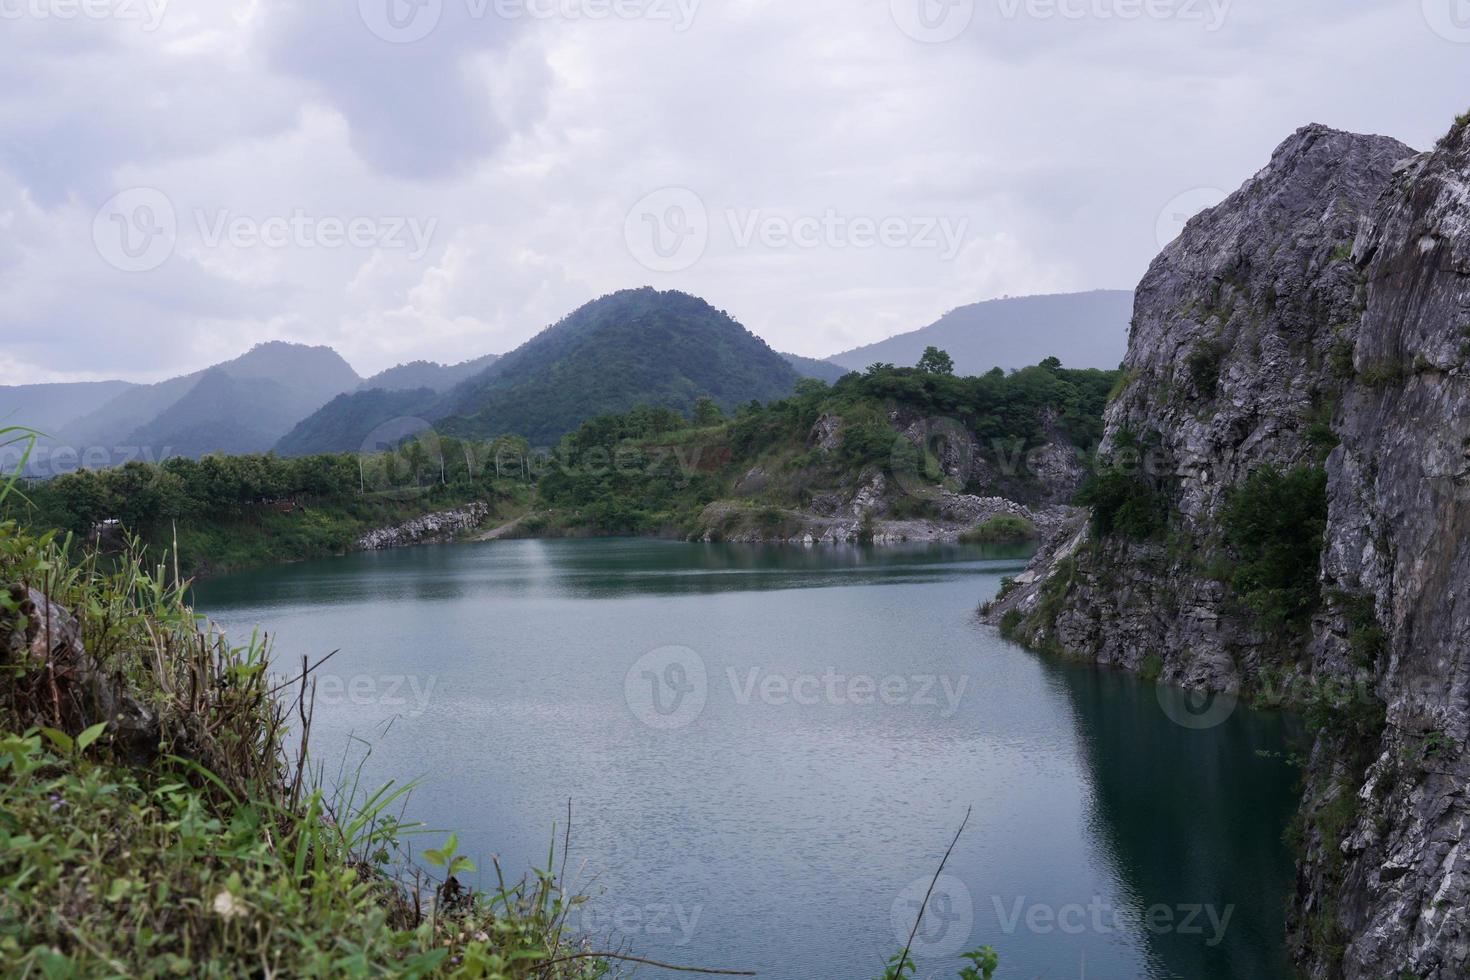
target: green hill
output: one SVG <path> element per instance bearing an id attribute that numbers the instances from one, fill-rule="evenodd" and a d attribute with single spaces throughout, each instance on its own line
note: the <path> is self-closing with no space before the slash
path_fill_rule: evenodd
<path id="1" fill-rule="evenodd" d="M 397 390 L 373 389 L 341 395 L 298 424 L 275 445 L 276 452 L 288 456 L 303 456 L 321 453 L 356 451 L 364 445 L 374 430 L 384 423 L 395 419 L 423 417 L 433 407 L 439 396 L 433 388 L 423 387 L 418 389 Z"/>
<path id="2" fill-rule="evenodd" d="M 783 357 L 725 313 L 697 297 L 645 288 L 614 293 L 585 305 L 511 353 L 439 396 L 423 388 L 411 391 L 361 391 L 338 398 L 301 423 L 276 446 L 279 452 L 290 455 L 357 450 L 373 428 L 396 417 L 423 417 L 442 433 L 483 439 L 511 433 L 547 446 L 589 419 L 646 405 L 688 413 L 699 398 L 707 396 L 728 412 L 753 400 L 765 402 L 789 396 L 802 375 Z"/>
<path id="3" fill-rule="evenodd" d="M 752 400 L 771 401 L 792 393 L 800 376 L 783 357 L 729 316 L 696 297 L 674 291 L 661 292 L 647 287 L 613 294 L 587 304 L 502 359 L 488 371 L 452 390 L 433 412 L 442 431 L 460 435 L 491 436 L 513 432 L 537 443 L 550 443 L 588 419 L 645 405 L 689 412 L 700 397 L 708 396 L 727 411 Z"/>

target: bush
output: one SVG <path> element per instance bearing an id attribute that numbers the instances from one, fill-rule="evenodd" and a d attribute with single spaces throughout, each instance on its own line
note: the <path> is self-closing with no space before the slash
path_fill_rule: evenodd
<path id="1" fill-rule="evenodd" d="M 997 543 L 1008 543 L 1035 540 L 1038 536 L 1038 531 L 1034 523 L 1025 518 L 1011 515 L 997 515 L 982 523 L 960 537 L 960 542 L 968 544 Z"/>
<path id="2" fill-rule="evenodd" d="M 1167 502 L 1162 494 L 1150 488 L 1140 476 L 1116 470 L 1088 477 L 1078 493 L 1075 503 L 1092 508 L 1092 525 L 1098 535 L 1104 537 L 1117 535 L 1135 540 L 1147 540 L 1163 532 L 1167 522 Z"/>
<path id="3" fill-rule="evenodd" d="M 1186 365 L 1191 379 L 1198 394 L 1204 399 L 1213 398 L 1217 391 L 1224 351 L 1220 344 L 1213 340 L 1206 340 L 1197 344 L 1186 359 Z"/>
<path id="4" fill-rule="evenodd" d="M 1321 601 L 1319 570 L 1328 510 L 1326 472 L 1315 467 L 1300 468 L 1284 474 L 1271 465 L 1254 471 L 1244 484 L 1228 493 L 1222 519 L 1225 541 L 1240 559 L 1229 583 L 1244 603 L 1259 615 L 1266 631 L 1277 635 L 1302 629 Z"/>
<path id="5" fill-rule="evenodd" d="M 1009 639 L 1015 636 L 1023 621 L 1023 615 L 1019 610 L 1010 609 L 1002 617 L 999 628 L 1002 636 Z"/>

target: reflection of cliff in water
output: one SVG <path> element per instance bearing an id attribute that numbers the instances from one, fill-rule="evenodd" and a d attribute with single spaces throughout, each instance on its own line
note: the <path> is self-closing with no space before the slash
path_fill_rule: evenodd
<path id="1" fill-rule="evenodd" d="M 1213 905 L 1221 917 L 1234 905 L 1222 942 L 1210 947 L 1215 929 L 1206 913 L 1198 916 L 1201 935 L 1148 930 L 1151 959 L 1162 967 L 1161 975 L 1198 980 L 1291 976 L 1285 946 L 1285 908 L 1294 879 L 1292 854 L 1281 838 L 1299 801 L 1299 770 L 1278 756 L 1297 728 L 1292 717 L 1238 708 L 1221 726 L 1197 731 L 1174 724 L 1161 708 L 1155 686 L 1119 672 L 1096 668 L 1049 664 L 1074 709 L 1084 762 L 1095 786 L 1091 817 L 1095 835 L 1113 851 L 1136 905 L 1130 912 L 1141 913 L 1160 905 L 1172 907 L 1176 923 L 1181 921 L 1180 906 Z"/>

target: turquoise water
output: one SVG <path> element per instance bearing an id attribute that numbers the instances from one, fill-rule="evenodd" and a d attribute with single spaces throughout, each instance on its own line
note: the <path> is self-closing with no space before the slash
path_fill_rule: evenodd
<path id="1" fill-rule="evenodd" d="M 1153 687 L 1127 675 L 1045 661 L 1006 642 L 976 618 L 976 606 L 1023 565 L 1024 555 L 958 547 L 818 550 L 618 540 L 485 543 L 367 554 L 241 574 L 200 585 L 197 606 L 242 639 L 257 623 L 272 632 L 281 667 L 340 650 L 321 675 L 313 740 L 318 759 L 365 761 L 370 779 L 422 777 L 408 815 L 460 834 L 461 848 L 486 871 L 493 855 L 515 873 L 544 862 L 554 826 L 573 805 L 569 876 L 592 900 L 576 922 L 602 946 L 681 964 L 746 969 L 786 980 L 874 977 L 907 936 L 922 893 L 968 809 L 973 812 L 929 904 L 918 944 L 918 977 L 955 976 L 959 951 L 990 943 L 1000 952 L 1002 978 L 1289 977 L 1282 950 L 1283 905 L 1294 878 L 1281 835 L 1294 805 L 1295 772 L 1284 760 L 1290 719 L 1240 709 L 1213 729 L 1180 728 L 1163 712 Z"/>

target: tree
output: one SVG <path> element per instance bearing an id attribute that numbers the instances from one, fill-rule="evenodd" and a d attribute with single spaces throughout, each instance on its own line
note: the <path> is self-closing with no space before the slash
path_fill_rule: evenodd
<path id="1" fill-rule="evenodd" d="M 928 346 L 919 360 L 917 367 L 920 371 L 928 374 L 941 375 L 953 375 L 955 371 L 953 359 L 945 351 L 933 346 Z"/>
<path id="2" fill-rule="evenodd" d="M 695 403 L 693 410 L 693 422 L 696 427 L 705 428 L 717 425 L 724 420 L 724 414 L 712 398 L 702 395 Z"/>

